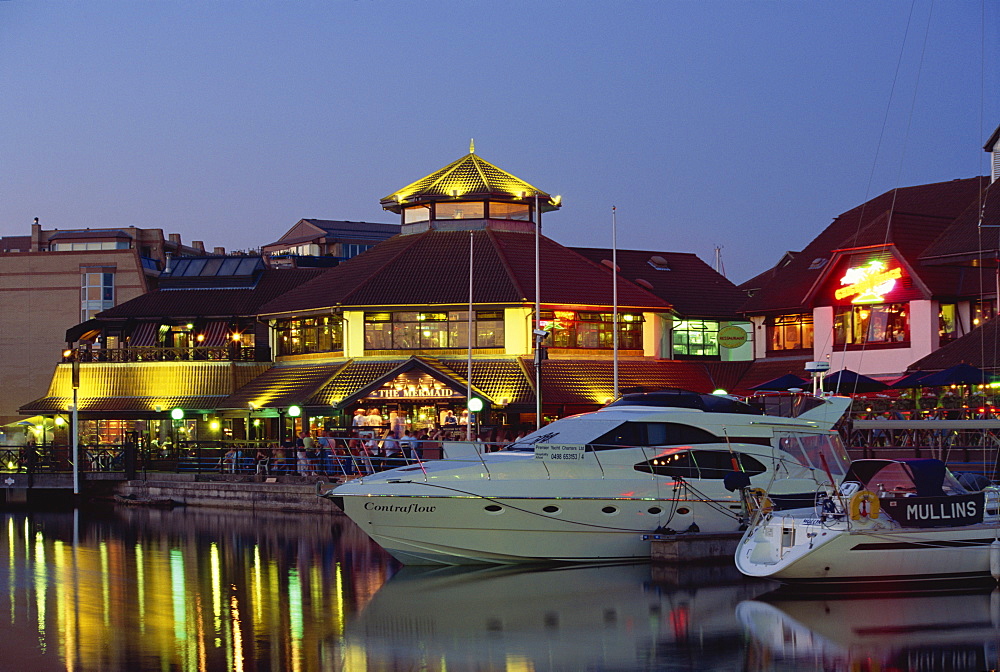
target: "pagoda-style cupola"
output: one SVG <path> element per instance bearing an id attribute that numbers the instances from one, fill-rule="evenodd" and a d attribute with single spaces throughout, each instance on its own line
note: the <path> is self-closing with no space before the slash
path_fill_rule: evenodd
<path id="1" fill-rule="evenodd" d="M 486 161 L 475 154 L 474 144 L 470 143 L 470 150 L 468 154 L 435 172 L 394 192 L 381 200 L 382 208 L 401 214 L 402 233 L 416 233 L 430 229 L 443 230 L 463 230 L 489 228 L 508 230 L 533 230 L 535 204 L 543 212 L 558 210 L 561 204 L 560 196 L 554 197 Z"/>

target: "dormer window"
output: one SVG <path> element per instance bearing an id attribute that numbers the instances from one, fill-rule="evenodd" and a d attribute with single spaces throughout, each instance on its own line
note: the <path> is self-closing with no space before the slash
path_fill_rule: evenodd
<path id="1" fill-rule="evenodd" d="M 817 270 L 822 268 L 828 262 L 827 258 L 815 258 L 811 263 L 808 270 Z"/>
<path id="2" fill-rule="evenodd" d="M 435 220 L 463 219 L 485 219 L 485 203 L 481 201 L 469 201 L 467 202 L 438 202 L 435 206 Z"/>
<path id="3" fill-rule="evenodd" d="M 404 224 L 408 224 L 429 221 L 430 219 L 430 204 L 420 204 L 405 208 L 404 213 Z"/>

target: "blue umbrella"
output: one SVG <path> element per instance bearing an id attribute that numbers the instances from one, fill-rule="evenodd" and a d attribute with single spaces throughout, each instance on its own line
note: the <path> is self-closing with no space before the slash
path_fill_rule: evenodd
<path id="1" fill-rule="evenodd" d="M 823 379 L 822 384 L 824 390 L 835 391 L 844 394 L 879 392 L 889 388 L 886 384 L 858 373 L 845 369 L 828 375 Z"/>
<path id="2" fill-rule="evenodd" d="M 951 367 L 942 371 L 931 374 L 919 380 L 922 387 L 936 387 L 954 385 L 964 385 L 989 383 L 996 381 L 996 376 L 974 366 L 962 363 Z"/>
<path id="3" fill-rule="evenodd" d="M 916 371 L 905 376 L 896 381 L 889 386 L 892 389 L 901 389 L 922 387 L 926 385 L 921 381 L 929 375 L 929 372 L 923 371 Z"/>
<path id="4" fill-rule="evenodd" d="M 786 374 L 779 377 L 756 385 L 749 388 L 751 390 L 774 391 L 785 391 L 791 388 L 802 388 L 808 384 L 806 380 L 792 374 Z"/>

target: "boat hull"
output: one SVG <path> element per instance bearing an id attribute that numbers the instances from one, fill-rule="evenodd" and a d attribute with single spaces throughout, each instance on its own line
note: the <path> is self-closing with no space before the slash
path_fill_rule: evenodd
<path id="1" fill-rule="evenodd" d="M 990 547 L 996 536 L 996 525 L 989 523 L 958 527 L 913 529 L 901 528 L 890 529 L 877 525 L 848 530 L 843 522 L 825 526 L 777 516 L 770 523 L 749 529 L 736 551 L 736 565 L 745 575 L 833 589 L 871 588 L 876 585 L 917 585 L 928 587 L 990 579 Z"/>

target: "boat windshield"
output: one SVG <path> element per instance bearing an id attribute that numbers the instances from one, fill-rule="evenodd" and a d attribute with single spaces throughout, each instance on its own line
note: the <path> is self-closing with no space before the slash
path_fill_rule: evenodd
<path id="1" fill-rule="evenodd" d="M 825 458 L 826 466 L 834 477 L 844 476 L 850 464 L 850 459 L 838 433 L 834 432 L 822 434 L 799 432 L 775 432 L 780 448 L 794 457 L 801 463 L 820 471 L 824 471 L 823 459 Z"/>
<path id="2" fill-rule="evenodd" d="M 599 413 L 588 416 L 575 416 L 558 420 L 518 440 L 506 447 L 506 450 L 534 451 L 535 444 L 542 443 L 553 443 L 583 445 L 591 443 L 595 439 L 622 424 L 622 420 L 611 420 L 601 418 Z"/>

